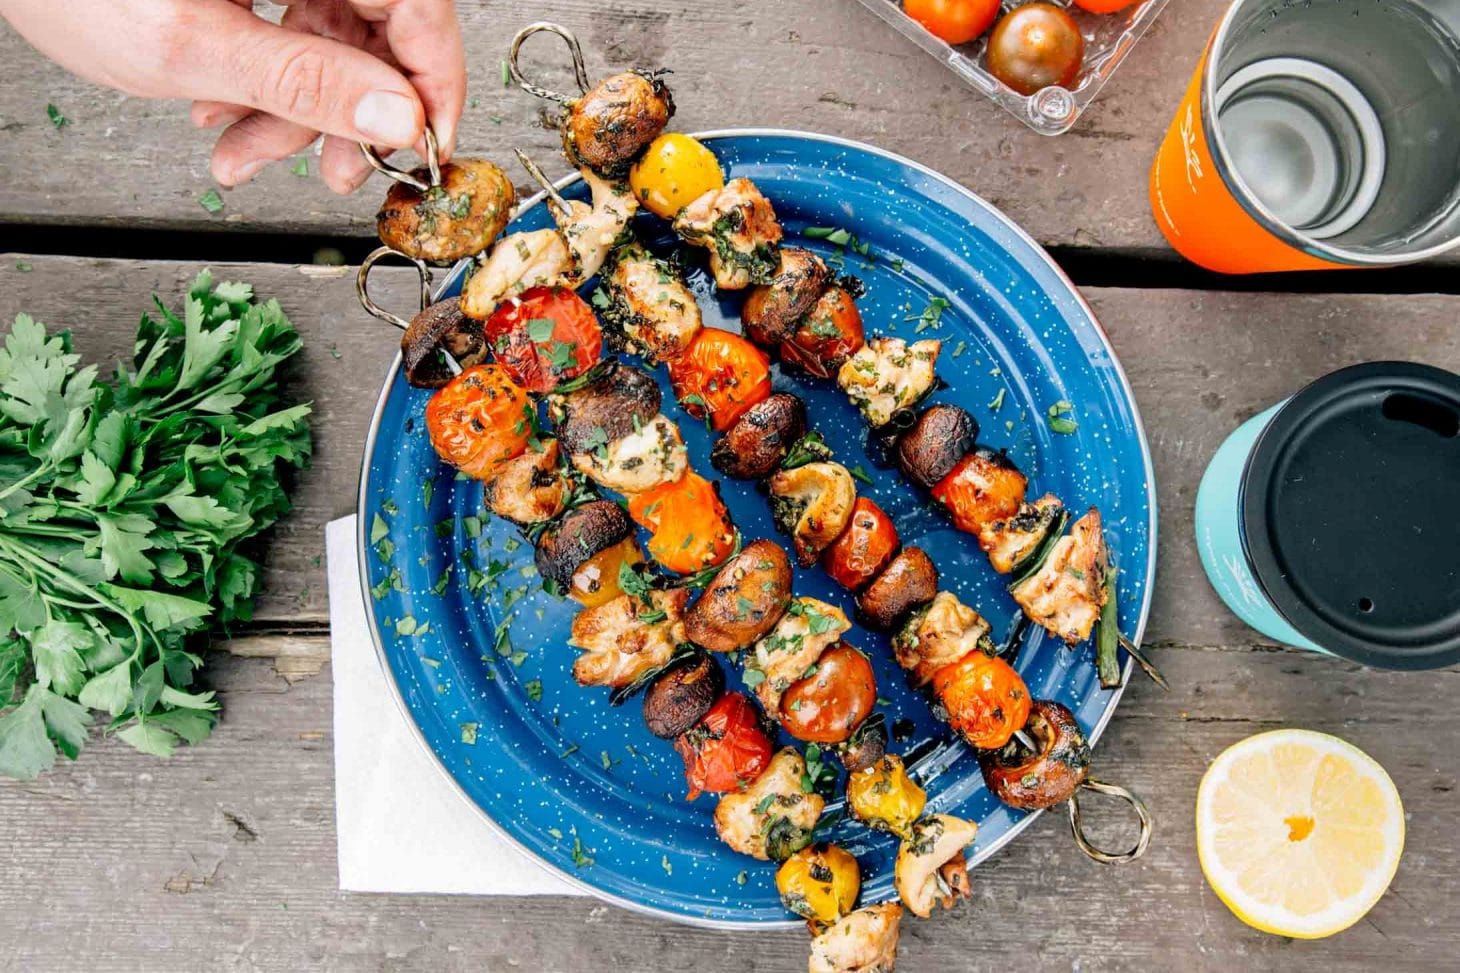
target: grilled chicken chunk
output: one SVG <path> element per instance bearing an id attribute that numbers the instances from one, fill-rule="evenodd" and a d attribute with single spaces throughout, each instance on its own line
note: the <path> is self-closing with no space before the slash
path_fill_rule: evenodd
<path id="1" fill-rule="evenodd" d="M 590 187 L 592 204 L 576 200 L 569 202 L 569 212 L 565 213 L 553 205 L 553 215 L 565 240 L 575 259 L 578 281 L 587 280 L 597 274 L 638 208 L 638 202 L 625 183 L 605 181 L 586 166 L 579 169 L 585 183 Z"/>
<path id="2" fill-rule="evenodd" d="M 709 265 L 718 287 L 725 290 L 742 289 L 753 284 L 770 283 L 779 267 L 778 249 L 782 231 L 771 205 L 750 180 L 742 177 L 730 180 L 724 187 L 710 191 L 688 204 L 675 218 L 673 228 L 688 242 L 706 247 L 709 251 Z"/>
<path id="3" fill-rule="evenodd" d="M 970 894 L 964 850 L 974 839 L 978 831 L 976 823 L 944 814 L 932 814 L 914 823 L 911 834 L 901 843 L 895 866 L 895 885 L 902 902 L 911 913 L 923 918 L 929 917 L 936 907 L 951 908 L 959 898 Z"/>
<path id="4" fill-rule="evenodd" d="M 461 309 L 468 316 L 484 322 L 502 302 L 533 287 L 542 286 L 574 286 L 582 280 L 577 273 L 577 263 L 562 234 L 553 228 L 511 234 L 502 239 L 467 281 L 462 290 Z"/>
<path id="5" fill-rule="evenodd" d="M 685 639 L 682 615 L 689 593 L 685 588 L 649 591 L 647 606 L 642 598 L 625 594 L 597 607 L 584 609 L 573 619 L 569 644 L 585 651 L 573 664 L 573 677 L 580 685 L 619 688 L 629 685 L 646 672 L 667 662 Z M 646 617 L 659 619 L 646 622 Z"/>
<path id="6" fill-rule="evenodd" d="M 1032 503 L 1024 503 L 1012 517 L 992 522 L 980 529 L 977 536 L 981 548 L 986 552 L 993 567 L 1001 573 L 1010 573 L 1018 568 L 1034 555 L 1054 525 L 1063 507 L 1062 502 L 1052 494 L 1047 494 Z"/>
<path id="7" fill-rule="evenodd" d="M 812 939 L 808 973 L 894 973 L 903 909 L 900 904 L 889 902 L 864 907 L 849 914 L 819 933 Z"/>
<path id="8" fill-rule="evenodd" d="M 773 514 L 778 528 L 791 536 L 799 565 L 805 567 L 813 565 L 824 550 L 838 538 L 851 519 L 856 501 L 855 485 L 848 470 L 837 462 L 813 462 L 795 468 L 780 470 L 771 477 L 768 484 Z"/>
<path id="9" fill-rule="evenodd" d="M 837 382 L 874 428 L 887 424 L 898 410 L 913 405 L 931 390 L 935 380 L 935 363 L 942 343 L 935 339 L 917 341 L 909 345 L 899 337 L 874 337 L 842 365 L 837 374 Z"/>
<path id="10" fill-rule="evenodd" d="M 851 626 L 842 609 L 813 598 L 802 596 L 792 600 L 770 633 L 755 643 L 752 657 L 745 663 L 745 678 L 768 714 L 778 714 L 782 695 L 795 683 L 807 675 L 807 670 L 819 660 L 826 649 L 835 644 Z"/>
<path id="11" fill-rule="evenodd" d="M 970 652 L 993 649 L 989 637 L 992 625 L 971 608 L 965 605 L 952 592 L 940 591 L 926 607 L 913 613 L 902 629 L 893 639 L 893 649 L 898 663 L 909 673 L 913 686 L 925 686 L 938 670 L 957 661 Z"/>
<path id="12" fill-rule="evenodd" d="M 612 267 L 604 279 L 604 288 L 611 302 L 603 317 L 624 332 L 634 350 L 657 362 L 671 361 L 681 356 L 702 328 L 701 312 L 693 295 L 675 270 L 636 242 L 620 248 L 615 254 Z"/>
<path id="13" fill-rule="evenodd" d="M 714 814 L 715 826 L 720 838 L 734 850 L 760 860 L 783 860 L 810 842 L 812 832 L 824 806 L 824 798 L 814 793 L 803 793 L 801 782 L 807 768 L 800 753 L 788 747 L 775 754 L 766 769 L 745 790 L 727 794 L 720 799 Z"/>
<path id="14" fill-rule="evenodd" d="M 559 464 L 559 448 L 557 439 L 544 438 L 537 449 L 530 448 L 517 457 L 503 464 L 496 476 L 484 485 L 484 499 L 493 513 L 520 525 L 529 525 L 553 520 L 563 511 L 568 493 L 567 479 Z"/>
<path id="15" fill-rule="evenodd" d="M 1098 509 L 1093 507 L 1071 526 L 1069 533 L 1055 543 L 1044 563 L 1035 573 L 1010 589 L 1014 598 L 1031 620 L 1072 646 L 1088 638 L 1101 613 L 1107 596 L 1104 581 L 1108 563 L 1108 555 Z"/>
<path id="16" fill-rule="evenodd" d="M 678 480 L 689 467 L 687 450 L 676 424 L 661 413 L 617 440 L 585 443 L 585 447 L 571 456 L 574 466 L 600 486 L 625 494 L 642 493 L 656 486 Z"/>

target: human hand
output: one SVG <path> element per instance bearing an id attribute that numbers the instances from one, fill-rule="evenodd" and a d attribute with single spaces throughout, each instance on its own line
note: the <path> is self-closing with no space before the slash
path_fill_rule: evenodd
<path id="1" fill-rule="evenodd" d="M 466 93 L 464 56 L 453 0 L 278 0 L 288 7 L 279 26 L 253 14 L 251 0 L 0 0 L 0 13 L 37 49 L 77 75 L 141 97 L 193 99 L 192 121 L 201 128 L 225 127 L 212 152 L 213 178 L 227 187 L 247 181 L 268 163 L 294 154 L 325 134 L 319 167 L 325 183 L 337 193 L 353 192 L 371 172 L 356 143 L 363 140 L 385 149 L 413 146 L 423 152 L 423 126 L 429 118 L 444 160 L 451 154 Z"/>

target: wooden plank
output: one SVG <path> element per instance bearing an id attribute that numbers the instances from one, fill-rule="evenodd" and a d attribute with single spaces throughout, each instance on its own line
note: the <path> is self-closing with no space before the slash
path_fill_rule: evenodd
<path id="1" fill-rule="evenodd" d="M 1193 544 L 1192 511 L 1199 476 L 1218 445 L 1238 423 L 1334 368 L 1366 359 L 1417 359 L 1460 371 L 1460 298 L 1441 296 L 1285 295 L 1158 290 L 1092 289 L 1087 294 L 1125 364 L 1144 418 L 1156 466 L 1161 516 L 1159 572 L 1148 639 L 1162 645 L 1243 645 L 1258 638 L 1223 607 L 1205 581 Z M 382 377 L 395 351 L 395 331 L 366 316 L 355 303 L 353 271 L 334 273 L 274 265 L 220 265 L 219 276 L 252 281 L 260 294 L 278 297 L 304 334 L 306 345 L 295 380 L 298 396 L 315 402 L 316 457 L 298 485 L 296 511 L 280 525 L 271 544 L 258 616 L 261 625 L 277 631 L 327 620 L 322 552 L 323 525 L 353 509 L 363 440 Z M 128 351 L 135 322 L 150 293 L 178 294 L 199 265 L 0 255 L 0 322 L 23 309 L 56 326 L 69 325 L 87 358 L 105 361 Z M 413 298 L 412 272 L 382 268 L 378 299 L 387 306 L 406 307 Z M 87 302 L 84 317 L 78 316 L 75 291 L 83 280 Z M 21 274 L 17 262 L 33 268 Z"/>
<path id="2" fill-rule="evenodd" d="M 1143 681 L 1133 686 L 1097 752 L 1098 773 L 1145 794 L 1157 819 L 1157 834 L 1146 859 L 1114 869 L 1088 863 L 1072 846 L 1062 818 L 1051 815 L 974 873 L 974 900 L 953 913 L 906 924 L 899 968 L 1079 970 L 1428 970 L 1452 967 L 1457 933 L 1448 919 L 1460 898 L 1460 849 L 1452 822 L 1460 755 L 1450 743 L 1460 732 L 1456 671 L 1425 677 L 1373 672 L 1307 653 L 1200 650 L 1168 653 L 1164 663 L 1176 691 L 1166 695 Z M 779 971 L 804 969 L 804 934 L 716 933 L 653 920 L 581 899 L 499 899 L 343 894 L 336 889 L 328 674 L 290 686 L 260 660 L 223 658 L 207 670 L 223 698 L 225 721 L 209 742 L 161 762 L 105 741 L 35 783 L 0 782 L 0 856 L 8 864 L 0 895 L 5 944 L 0 970 L 80 969 L 234 969 L 631 970 Z M 1396 780 L 1408 810 L 1408 849 L 1390 892 L 1363 923 L 1330 940 L 1300 944 L 1255 932 L 1233 918 L 1205 885 L 1194 854 L 1194 790 L 1207 763 L 1236 739 L 1281 724 L 1340 733 L 1379 758 Z"/>
<path id="3" fill-rule="evenodd" d="M 1225 0 L 1185 0 L 1170 5 L 1070 135 L 1054 138 L 1037 135 L 852 0 L 806 4 L 759 0 L 728 4 L 707 0 L 559 0 L 549 15 L 579 32 L 592 76 L 636 65 L 672 67 L 679 111 L 674 125 L 684 131 L 734 127 L 785 127 L 861 139 L 934 167 L 988 197 L 1045 244 L 1159 254 L 1167 248 L 1150 217 L 1146 193 L 1148 167 Z M 0 25 L 0 58 L 13 80 L 0 91 L 0 221 L 369 235 L 382 184 L 346 200 L 278 165 L 250 185 L 225 194 L 225 210 L 210 215 L 196 201 L 209 187 L 210 137 L 191 128 L 186 103 L 143 102 L 78 81 L 31 50 L 15 33 Z M 566 171 L 553 134 L 543 127 L 543 103 L 501 85 L 499 66 L 512 30 L 544 16 L 542 5 L 520 0 L 459 4 L 471 74 L 471 100 L 463 125 L 462 147 L 508 165 L 512 146 L 522 147 L 554 173 Z M 528 47 L 533 70 L 564 91 L 571 85 L 555 40 L 541 39 Z M 72 123 L 57 131 L 45 115 L 48 101 L 60 106 Z M 526 186 L 526 177 L 513 163 L 509 171 Z"/>

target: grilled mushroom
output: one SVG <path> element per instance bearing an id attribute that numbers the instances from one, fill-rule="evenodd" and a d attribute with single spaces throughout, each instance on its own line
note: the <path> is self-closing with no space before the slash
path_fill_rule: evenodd
<path id="1" fill-rule="evenodd" d="M 906 547 L 899 553 L 882 573 L 857 598 L 859 614 L 870 627 L 884 631 L 891 631 L 907 613 L 919 606 L 933 600 L 937 593 L 938 571 L 929 556 L 918 547 Z"/>
<path id="2" fill-rule="evenodd" d="M 812 939 L 808 973 L 893 973 L 899 940 L 903 907 L 897 903 L 887 902 L 864 907 L 849 914 L 822 931 Z"/>
<path id="3" fill-rule="evenodd" d="M 639 369 L 616 361 L 593 384 L 566 394 L 550 397 L 549 408 L 564 448 L 571 454 L 603 447 L 632 433 L 646 425 L 660 413 L 661 391 L 654 378 Z"/>
<path id="4" fill-rule="evenodd" d="M 922 487 L 930 489 L 942 480 L 973 447 L 979 432 L 978 422 L 965 410 L 955 405 L 937 404 L 923 410 L 912 427 L 903 434 L 897 443 L 897 463 L 906 476 Z"/>
<path id="5" fill-rule="evenodd" d="M 567 477 L 560 465 L 558 441 L 550 437 L 542 440 L 537 449 L 531 448 L 503 465 L 495 477 L 485 482 L 483 489 L 485 502 L 493 513 L 523 526 L 546 522 L 555 518 L 563 511 L 569 491 Z"/>
<path id="6" fill-rule="evenodd" d="M 463 158 L 441 165 L 441 184 L 423 192 L 400 182 L 393 183 L 377 216 L 377 228 L 381 241 L 399 252 L 435 263 L 449 263 L 484 252 L 507 226 L 516 197 L 512 182 L 499 167 L 487 160 Z M 411 173 L 422 182 L 429 181 L 429 170 L 422 166 Z"/>
<path id="7" fill-rule="evenodd" d="M 686 634 L 690 641 L 711 651 L 728 652 L 746 648 L 771 630 L 781 618 L 790 599 L 792 576 L 789 560 L 784 550 L 772 541 L 762 539 L 754 541 L 721 567 L 701 597 L 686 613 Z"/>
<path id="8" fill-rule="evenodd" d="M 837 754 L 848 773 L 855 773 L 876 765 L 886 754 L 887 734 L 886 720 L 879 714 L 875 714 L 862 722 L 853 732 L 850 738 L 838 748 Z"/>
<path id="9" fill-rule="evenodd" d="M 646 693 L 643 703 L 643 715 L 650 732 L 663 739 L 672 739 L 687 731 L 702 719 L 724 690 L 725 680 L 720 666 L 704 652 L 696 651 L 668 668 L 657 677 Z"/>
<path id="10" fill-rule="evenodd" d="M 612 577 L 579 577 L 580 573 L 596 555 L 614 548 L 622 542 L 632 542 L 632 524 L 623 509 L 611 501 L 597 500 L 574 508 L 545 530 L 536 542 L 535 563 L 541 575 L 575 596 L 598 591 L 609 581 L 617 591 L 617 566 Z"/>
<path id="11" fill-rule="evenodd" d="M 715 444 L 711 452 L 711 463 L 719 472 L 736 479 L 760 479 L 772 473 L 782 461 L 793 444 L 805 433 L 807 411 L 800 397 L 787 393 L 776 393 L 747 410 Z"/>
<path id="12" fill-rule="evenodd" d="M 651 590 L 645 597 L 623 594 L 603 604 L 580 611 L 573 619 L 569 644 L 585 651 L 573 664 L 573 678 L 582 686 L 627 687 L 651 669 L 664 665 L 684 640 L 682 613 L 688 598 L 688 589 L 678 588 L 669 590 Z"/>
<path id="13" fill-rule="evenodd" d="M 1030 619 L 1071 646 L 1089 637 L 1107 598 L 1105 577 L 1109 561 L 1098 509 L 1093 507 L 1072 525 L 1068 534 L 1056 541 L 1041 566 L 1026 578 L 1011 586 L 1011 594 Z"/>
<path id="14" fill-rule="evenodd" d="M 766 769 L 744 790 L 727 794 L 721 798 L 714 813 L 716 830 L 722 840 L 734 850 L 760 860 L 783 860 L 810 843 L 812 832 L 824 806 L 824 800 L 818 793 L 804 793 L 801 784 L 807 767 L 800 753 L 789 747 L 777 752 Z"/>
<path id="15" fill-rule="evenodd" d="M 759 345 L 770 347 L 790 337 L 796 329 L 797 323 L 809 312 L 831 280 L 831 274 L 825 263 L 811 251 L 799 248 L 781 248 L 777 270 L 769 283 L 753 287 L 742 306 L 741 318 L 745 333 Z"/>
<path id="16" fill-rule="evenodd" d="M 902 902 L 911 913 L 923 918 L 930 916 L 936 907 L 951 908 L 958 899 L 970 894 L 964 850 L 975 838 L 977 831 L 975 823 L 944 814 L 934 814 L 922 818 L 913 825 L 911 833 L 901 844 L 895 864 L 895 885 Z"/>
<path id="17" fill-rule="evenodd" d="M 573 164 L 586 166 L 605 179 L 618 179 L 624 177 L 637 157 L 664 129 L 675 111 L 672 96 L 658 72 L 631 71 L 607 77 L 571 104 L 561 124 L 564 150 Z"/>
<path id="18" fill-rule="evenodd" d="M 1034 700 L 1024 730 L 1038 745 L 1038 751 L 1028 750 L 1016 737 L 999 750 L 978 750 L 978 759 L 986 785 L 1001 802 L 1021 810 L 1044 809 L 1067 800 L 1087 777 L 1091 756 L 1090 749 L 1073 713 L 1061 704 L 1047 700 Z"/>
<path id="19" fill-rule="evenodd" d="M 984 651 L 992 654 L 993 646 L 989 638 L 991 625 L 975 611 L 964 604 L 952 592 L 940 591 L 929 605 L 914 612 L 891 642 L 898 662 L 908 673 L 912 685 L 920 687 L 928 683 L 939 669 L 956 661 L 972 651 Z"/>
<path id="20" fill-rule="evenodd" d="M 813 565 L 821 554 L 844 530 L 851 518 L 856 500 L 856 491 L 851 475 L 844 466 L 835 462 L 814 462 L 791 469 L 783 469 L 771 477 L 768 484 L 774 518 L 778 528 L 792 537 L 798 562 L 803 568 Z"/>
<path id="21" fill-rule="evenodd" d="M 454 377 L 445 357 L 449 354 L 463 369 L 486 360 L 488 350 L 480 323 L 462 313 L 458 296 L 434 303 L 417 314 L 412 320 L 401 341 L 403 364 L 408 382 L 414 387 L 435 389 L 444 387 Z"/>

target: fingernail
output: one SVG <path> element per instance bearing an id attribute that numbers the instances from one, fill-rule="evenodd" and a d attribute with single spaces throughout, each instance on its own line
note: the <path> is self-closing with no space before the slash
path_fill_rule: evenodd
<path id="1" fill-rule="evenodd" d="M 356 128 L 371 142 L 394 147 L 404 147 L 410 145 L 419 134 L 416 122 L 416 109 L 413 101 L 397 92 L 382 90 L 368 92 L 357 104 L 354 120 Z"/>

